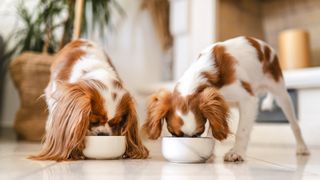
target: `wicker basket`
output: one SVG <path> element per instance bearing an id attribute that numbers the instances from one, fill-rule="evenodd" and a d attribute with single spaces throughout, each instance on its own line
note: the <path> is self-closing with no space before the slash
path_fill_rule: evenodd
<path id="1" fill-rule="evenodd" d="M 32 141 L 37 141 L 41 140 L 44 134 L 45 130 L 45 125 L 48 113 L 46 107 L 45 98 L 40 96 L 44 93 L 44 90 L 47 85 L 49 81 L 50 75 L 50 66 L 53 60 L 53 56 L 44 53 L 40 54 L 32 52 L 25 52 L 13 60 L 10 65 L 10 71 L 14 84 L 18 91 L 20 99 L 20 107 L 16 114 L 15 120 L 14 127 L 19 139 L 27 140 Z"/>

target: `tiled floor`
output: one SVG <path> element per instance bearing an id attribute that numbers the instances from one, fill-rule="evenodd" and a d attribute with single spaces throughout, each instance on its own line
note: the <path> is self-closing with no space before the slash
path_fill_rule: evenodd
<path id="1" fill-rule="evenodd" d="M 248 151 L 247 161 L 239 164 L 228 163 L 224 163 L 222 159 L 223 155 L 230 147 L 230 143 L 217 144 L 215 152 L 216 156 L 204 164 L 178 164 L 168 162 L 162 158 L 160 148 L 160 143 L 156 142 L 150 143 L 146 143 L 152 152 L 150 160 L 91 160 L 67 162 L 58 163 L 50 161 L 33 161 L 26 159 L 27 156 L 34 153 L 39 150 L 40 145 L 35 143 L 19 142 L 14 141 L 10 135 L 5 137 L 0 137 L 0 180 L 17 179 L 28 179 L 32 180 L 43 179 L 76 180 L 83 179 L 125 179 L 132 180 L 145 179 L 149 180 L 158 179 L 167 180 L 190 179 L 194 180 L 207 179 L 264 179 L 268 180 L 307 179 L 320 179 L 320 147 L 310 147 L 312 155 L 305 157 L 299 157 L 295 156 L 293 145 L 251 144 Z"/>

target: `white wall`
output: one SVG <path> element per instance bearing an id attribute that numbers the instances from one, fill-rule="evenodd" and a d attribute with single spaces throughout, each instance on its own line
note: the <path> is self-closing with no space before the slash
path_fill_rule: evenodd
<path id="1" fill-rule="evenodd" d="M 207 46 L 215 42 L 216 38 L 216 21 L 215 17 L 217 4 L 217 1 L 213 0 L 170 0 L 171 6 L 171 23 L 170 25 L 171 31 L 174 37 L 174 45 L 173 49 L 174 59 L 174 79 L 176 80 L 180 78 L 183 73 L 190 65 L 194 59 L 198 56 L 199 52 Z"/>
<path id="2" fill-rule="evenodd" d="M 162 81 L 167 75 L 163 74 L 168 67 L 165 67 L 166 62 L 170 61 L 170 52 L 164 52 L 162 49 L 153 24 L 149 11 L 145 10 L 141 11 L 141 4 L 142 0 L 123 0 L 118 2 L 120 2 L 126 13 L 125 19 L 121 19 L 117 24 L 117 26 L 114 32 L 110 32 L 108 39 L 104 40 L 105 48 L 112 59 L 112 61 L 121 77 L 125 83 L 126 88 L 128 88 L 134 96 L 136 101 L 139 118 L 142 122 L 146 113 L 145 110 L 145 104 L 146 96 L 140 96 L 136 92 L 158 82 Z M 93 37 L 94 42 L 99 38 Z"/>

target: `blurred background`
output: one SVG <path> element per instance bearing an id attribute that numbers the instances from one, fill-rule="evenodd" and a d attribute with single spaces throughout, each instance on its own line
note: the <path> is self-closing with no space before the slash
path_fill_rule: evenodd
<path id="1" fill-rule="evenodd" d="M 172 88 L 174 81 L 178 79 L 189 66 L 203 48 L 215 42 L 242 35 L 256 37 L 267 42 L 278 51 L 286 82 L 292 96 L 307 144 L 320 145 L 316 139 L 320 136 L 319 127 L 320 107 L 320 1 L 316 0 L 134 0 L 116 0 L 100 1 L 88 0 L 84 2 L 81 14 L 82 19 L 80 37 L 89 39 L 103 47 L 110 56 L 119 73 L 126 85 L 135 95 L 139 110 L 141 122 L 144 118 L 144 108 L 146 99 L 151 93 L 159 88 Z M 1 134 L 6 134 L 9 129 L 14 129 L 12 136 L 26 140 L 39 141 L 44 131 L 44 125 L 47 113 L 43 99 L 39 97 L 43 92 L 49 77 L 49 69 L 53 54 L 57 52 L 61 47 L 72 39 L 74 16 L 76 4 L 74 0 L 55 1 L 51 0 L 2 0 L 0 4 L 0 61 L 1 65 L 0 88 L 0 118 Z M 279 110 L 275 108 L 270 111 L 259 113 L 258 124 L 253 131 L 252 140 L 258 142 L 293 143 L 294 139 L 290 131 L 289 126 Z M 233 113 L 233 126 L 237 126 L 237 109 Z"/>

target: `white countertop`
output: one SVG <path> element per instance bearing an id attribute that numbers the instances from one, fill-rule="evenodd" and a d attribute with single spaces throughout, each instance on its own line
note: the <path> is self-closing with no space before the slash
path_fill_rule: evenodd
<path id="1" fill-rule="evenodd" d="M 320 67 L 311 67 L 313 68 L 308 68 L 292 70 L 285 70 L 284 73 L 284 77 L 286 84 L 287 87 L 290 88 L 298 89 L 313 88 L 320 88 Z"/>

